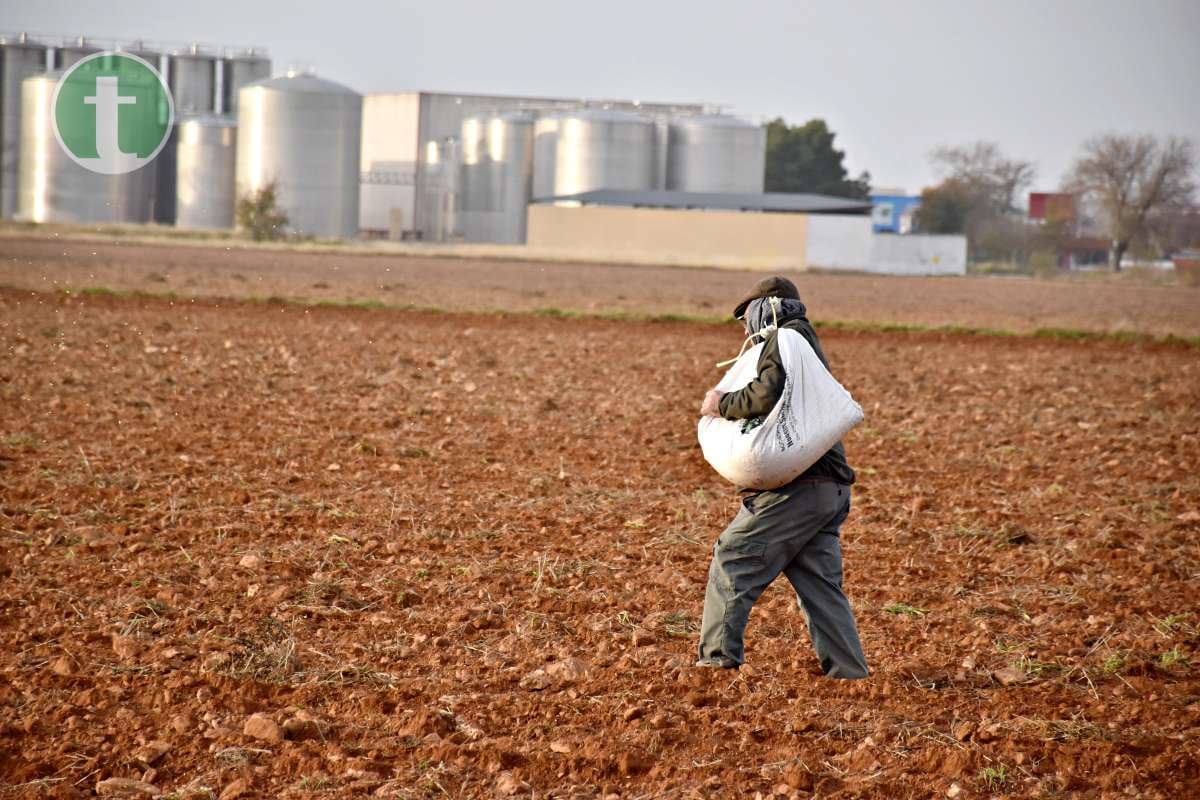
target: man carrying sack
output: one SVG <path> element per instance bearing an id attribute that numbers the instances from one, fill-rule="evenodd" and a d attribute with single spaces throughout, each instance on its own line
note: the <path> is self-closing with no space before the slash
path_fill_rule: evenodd
<path id="1" fill-rule="evenodd" d="M 850 512 L 850 487 L 856 479 L 839 441 L 797 478 L 778 488 L 767 490 L 742 489 L 742 508 L 714 544 L 704 606 L 697 666 L 737 669 L 744 661 L 743 639 L 751 608 L 772 581 L 782 572 L 796 591 L 822 671 L 831 678 L 864 679 L 869 673 L 850 605 L 842 590 L 842 564 L 839 530 Z M 707 392 L 700 415 L 739 420 L 768 416 L 784 392 L 786 376 L 775 329 L 767 332 L 759 359 L 757 377 L 742 389 L 724 394 L 715 390 Z M 734 315 L 752 335 L 772 325 L 800 332 L 827 370 L 829 365 L 794 284 L 784 277 L 763 279 L 735 308 Z"/>

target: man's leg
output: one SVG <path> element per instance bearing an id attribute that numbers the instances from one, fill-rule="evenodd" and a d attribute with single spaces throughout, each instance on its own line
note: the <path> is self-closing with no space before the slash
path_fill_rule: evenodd
<path id="1" fill-rule="evenodd" d="M 710 566 L 700 633 L 699 656 L 702 661 L 724 662 L 728 666 L 740 665 L 744 660 L 743 638 L 746 625 L 753 605 L 787 562 L 771 544 L 772 538 L 779 533 L 771 528 L 771 519 L 757 516 L 744 506 L 716 541 Z"/>
<path id="2" fill-rule="evenodd" d="M 868 677 L 868 669 L 849 602 L 842 590 L 842 559 L 838 532 L 849 512 L 849 487 L 841 486 L 838 498 L 845 503 L 843 509 L 801 548 L 783 571 L 796 592 L 801 606 L 807 616 L 810 635 L 823 671 L 828 677 L 853 679 Z"/>

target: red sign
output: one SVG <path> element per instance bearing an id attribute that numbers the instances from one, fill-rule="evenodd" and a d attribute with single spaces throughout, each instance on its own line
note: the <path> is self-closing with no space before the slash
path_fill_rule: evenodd
<path id="1" fill-rule="evenodd" d="M 1067 193 L 1030 192 L 1029 197 L 1029 210 L 1028 215 L 1030 219 L 1054 221 L 1069 221 L 1075 219 L 1075 195 Z"/>

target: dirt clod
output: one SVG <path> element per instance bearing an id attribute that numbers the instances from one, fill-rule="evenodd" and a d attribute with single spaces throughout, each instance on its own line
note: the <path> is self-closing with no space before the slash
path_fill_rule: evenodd
<path id="1" fill-rule="evenodd" d="M 134 755 L 135 760 L 147 767 L 151 767 L 171 751 L 172 747 L 169 743 L 159 740 L 155 740 L 148 743 L 137 750 Z"/>
<path id="2" fill-rule="evenodd" d="M 617 769 L 619 774 L 626 777 L 644 772 L 650 768 L 651 764 L 649 760 L 636 754 L 627 752 L 621 754 L 617 760 Z"/>
<path id="3" fill-rule="evenodd" d="M 501 796 L 514 796 L 528 789 L 528 785 L 514 776 L 511 772 L 506 771 L 499 774 L 495 782 L 494 787 L 497 794 Z"/>
<path id="4" fill-rule="evenodd" d="M 1026 676 L 1020 671 L 1012 667 L 1007 667 L 993 671 L 991 676 L 1002 686 L 1007 687 L 1022 683 L 1026 680 Z"/>
<path id="5" fill-rule="evenodd" d="M 141 653 L 141 646 L 137 640 L 133 637 L 114 634 L 111 638 L 111 644 L 113 652 L 122 659 L 127 660 L 135 659 Z"/>
<path id="6" fill-rule="evenodd" d="M 302 710 L 284 721 L 282 727 L 285 737 L 292 740 L 302 740 L 318 738 L 322 736 L 322 727 L 318 718 L 306 711 Z"/>
<path id="7" fill-rule="evenodd" d="M 250 782 L 245 778 L 237 778 L 225 786 L 222 790 L 219 796 L 219 800 L 234 800 L 247 794 L 250 790 Z"/>
<path id="8" fill-rule="evenodd" d="M 96 794 L 105 797 L 123 798 L 154 797 L 161 794 L 160 790 L 154 785 L 139 780 L 115 777 L 99 781 L 96 785 Z"/>
<path id="9" fill-rule="evenodd" d="M 283 740 L 283 730 L 269 715 L 262 713 L 255 713 L 246 719 L 242 731 L 244 735 L 271 743 L 277 743 Z"/>

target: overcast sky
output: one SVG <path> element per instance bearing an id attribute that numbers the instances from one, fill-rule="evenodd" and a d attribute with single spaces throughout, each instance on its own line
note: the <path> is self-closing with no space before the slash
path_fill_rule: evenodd
<path id="1" fill-rule="evenodd" d="M 914 193 L 935 179 L 927 155 L 935 145 L 994 139 L 1009 155 L 1034 161 L 1040 188 L 1055 188 L 1083 139 L 1102 131 L 1170 133 L 1200 138 L 1200 0 L 911 0 L 907 2 L 664 0 L 544 0 L 385 2 L 378 0 L 209 0 L 201 2 L 142 0 L 0 0 L 0 29 L 267 47 L 279 73 L 289 64 L 312 65 L 321 74 L 363 92 L 411 89 L 715 103 L 758 121 L 779 115 L 794 123 L 821 116 L 829 122 L 854 174 L 869 169 L 876 185 L 895 185 Z"/>

